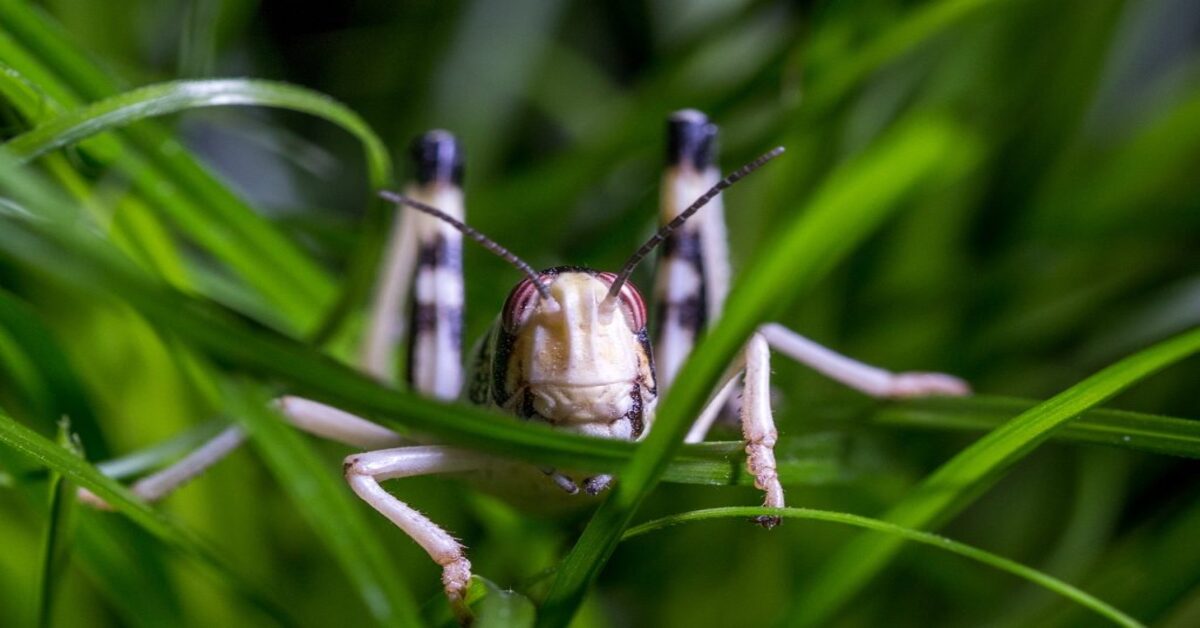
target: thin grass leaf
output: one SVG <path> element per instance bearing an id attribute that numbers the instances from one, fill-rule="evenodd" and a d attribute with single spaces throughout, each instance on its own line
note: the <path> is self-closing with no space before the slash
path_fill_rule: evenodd
<path id="1" fill-rule="evenodd" d="M 1077 588 L 1050 575 L 1003 557 L 945 537 L 889 522 L 847 513 L 801 508 L 726 507 L 700 510 L 669 516 L 632 527 L 621 536 L 623 541 L 679 524 L 725 518 L 738 518 L 747 519 L 762 515 L 777 515 L 788 518 L 830 522 L 867 529 L 901 539 L 927 545 L 962 556 L 1024 579 L 1073 601 L 1120 626 L 1139 627 L 1142 623 L 1101 600 Z"/>
<path id="2" fill-rule="evenodd" d="M 1055 430 L 1083 412 L 1163 368 L 1200 350 L 1200 330 L 1193 330 L 1160 343 L 1111 365 L 1043 403 L 1009 421 L 965 449 L 930 475 L 903 500 L 891 508 L 882 519 L 889 522 L 916 529 L 937 527 L 966 507 L 998 480 L 1010 467 L 1051 436 Z M 820 571 L 812 586 L 801 593 L 793 609 L 793 625 L 818 625 L 826 623 L 832 615 L 881 570 L 900 549 L 902 542 L 892 537 L 867 535 L 856 538 L 839 551 Z"/>
<path id="3" fill-rule="evenodd" d="M 71 533 L 71 522 L 73 510 L 76 504 L 74 485 L 64 480 L 61 474 L 51 471 L 48 484 L 49 509 L 46 529 L 43 536 L 42 557 L 39 574 L 38 607 L 38 628 L 48 628 L 52 623 L 53 606 L 56 592 L 65 572 Z M 65 420 L 60 424 L 59 445 L 78 457 L 79 451 L 72 446 L 69 422 Z"/>
<path id="4" fill-rule="evenodd" d="M 1200 458 L 1200 421 L 1142 413 L 1116 410 L 1097 409 L 1085 412 L 1053 435 L 1053 439 L 1113 446 L 1124 449 L 1191 458 Z M 941 430 L 990 431 L 1015 416 L 1031 409 L 1040 402 L 1032 400 L 1001 397 L 973 396 L 966 398 L 929 398 L 884 405 L 870 417 L 870 421 L 881 425 Z"/>
<path id="5" fill-rule="evenodd" d="M 135 497 L 124 487 L 104 476 L 97 469 L 68 451 L 16 422 L 6 415 L 0 414 L 0 442 L 36 462 L 55 471 L 71 482 L 90 490 L 114 508 L 182 554 L 193 559 L 218 581 L 226 584 L 252 605 L 281 624 L 294 625 L 283 605 L 230 567 L 217 551 Z"/>
<path id="6" fill-rule="evenodd" d="M 317 307 L 327 304 L 335 292 L 331 277 L 274 226 L 261 217 L 201 165 L 168 131 L 149 121 L 117 132 L 105 147 L 114 167 L 127 175 L 149 206 L 163 213 L 252 284 L 279 310 L 280 321 L 295 329 L 309 330 L 317 317 Z M 18 0 L 0 0 L 0 60 L 5 61 L 42 92 L 54 98 L 58 107 L 68 110 L 83 106 L 88 101 L 106 99 L 122 91 L 118 82 L 92 62 L 84 52 L 36 8 Z"/>
<path id="7" fill-rule="evenodd" d="M 100 133 L 146 119 L 190 110 L 223 106 L 255 106 L 284 109 L 308 114 L 325 120 L 347 131 L 363 144 L 370 186 L 380 188 L 389 183 L 392 169 L 389 155 L 382 141 L 358 115 L 332 98 L 302 87 L 271 81 L 247 79 L 216 79 L 212 80 L 176 81 L 146 86 L 98 101 L 76 110 L 42 121 L 34 129 L 10 139 L 5 146 L 22 161 L 32 160 L 52 150 L 66 146 Z"/>
<path id="8" fill-rule="evenodd" d="M 181 608 L 178 592 L 167 568 L 168 559 L 173 558 L 171 548 L 153 539 L 148 532 L 126 519 L 114 517 L 106 513 L 80 508 L 77 513 L 75 548 L 79 566 L 96 588 L 101 592 L 127 625 L 148 628 L 187 625 L 186 615 Z"/>
<path id="9" fill-rule="evenodd" d="M 422 626 L 416 604 L 405 584 L 397 565 L 388 558 L 388 552 L 363 517 L 363 511 L 329 465 L 278 415 L 267 410 L 269 397 L 245 384 L 230 384 L 223 387 L 226 399 L 234 402 L 232 412 L 243 424 L 281 486 L 291 497 L 294 504 L 338 560 L 345 574 L 355 585 L 366 606 L 382 626 Z"/>
<path id="10" fill-rule="evenodd" d="M 907 53 L 983 9 L 999 4 L 998 0 L 943 0 L 922 5 L 916 10 L 907 12 L 902 19 L 891 25 L 879 36 L 873 38 L 853 55 L 846 59 L 838 61 L 835 66 L 822 74 L 822 80 L 816 82 L 811 92 L 803 101 L 804 109 L 809 113 L 826 111 L 855 87 L 862 84 L 863 80 L 872 72 Z"/>
<path id="11" fill-rule="evenodd" d="M 301 87 L 272 81 L 244 79 L 220 79 L 193 81 L 177 81 L 146 86 L 105 99 L 63 115 L 46 120 L 33 129 L 10 140 L 6 146 L 23 160 L 32 160 L 52 150 L 76 143 L 94 135 L 141 120 L 201 108 L 224 106 L 257 106 L 284 109 L 308 114 L 325 120 L 346 130 L 363 144 L 369 189 L 383 189 L 390 184 L 393 170 L 389 154 L 382 141 L 358 114 L 329 97 Z M 338 302 L 315 333 L 318 343 L 332 334 L 340 325 L 349 307 L 360 299 L 371 282 L 363 273 L 369 273 L 377 259 L 388 217 L 384 204 L 371 195 L 371 212 L 364 221 L 360 237 L 364 240 L 354 250 L 349 275 L 351 279 Z"/>
<path id="12" fill-rule="evenodd" d="M 726 310 L 717 325 L 699 342 L 660 407 L 652 429 L 620 476 L 620 481 L 592 519 L 555 578 L 539 617 L 539 625 L 566 625 L 580 603 L 588 586 L 595 580 L 639 506 L 657 482 L 672 455 L 676 452 L 692 419 L 699 414 L 714 385 L 757 325 L 783 309 L 802 291 L 809 288 L 859 242 L 880 225 L 908 192 L 943 173 L 944 163 L 971 158 L 961 150 L 968 144 L 950 126 L 923 119 L 901 128 L 875 148 L 843 166 L 815 196 L 808 209 L 780 228 L 780 236 L 757 256 L 731 292 Z"/>
<path id="13" fill-rule="evenodd" d="M 169 439 L 120 457 L 96 463 L 96 467 L 106 476 L 115 479 L 125 479 L 166 466 L 185 455 L 214 437 L 228 426 L 227 422 L 219 420 L 212 420 L 197 425 Z"/>

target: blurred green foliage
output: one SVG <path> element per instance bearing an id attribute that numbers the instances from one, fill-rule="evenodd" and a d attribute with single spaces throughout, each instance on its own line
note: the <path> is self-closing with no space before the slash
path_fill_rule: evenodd
<path id="1" fill-rule="evenodd" d="M 327 121 L 279 108 L 196 108 L 95 136 L 39 158 L 31 166 L 50 187 L 5 178 L 0 264 L 0 410 L 28 429 L 28 443 L 53 443 L 65 414 L 90 461 L 110 459 L 196 430 L 210 435 L 213 417 L 244 420 L 259 439 L 153 510 L 123 509 L 130 518 L 62 506 L 55 488 L 95 479 L 89 466 L 60 449 L 51 468 L 0 445 L 0 625 L 116 626 L 305 624 L 336 625 L 446 619 L 436 568 L 415 545 L 335 483 L 344 447 L 282 434 L 252 409 L 265 392 L 330 373 L 299 348 L 333 312 L 345 313 L 320 349 L 343 361 L 351 356 L 383 214 L 372 192 L 382 176 L 372 136 L 390 148 L 402 182 L 408 139 L 431 126 L 452 129 L 467 145 L 469 221 L 539 267 L 572 262 L 612 269 L 654 228 L 664 115 L 683 106 L 701 108 L 722 126 L 722 162 L 730 168 L 778 143 L 788 154 L 728 194 L 727 204 L 735 269 L 745 269 L 812 209 L 882 202 L 882 224 L 830 269 L 798 252 L 797 274 L 827 272 L 779 320 L 832 347 L 888 368 L 945 370 L 967 377 L 981 394 L 1044 400 L 1122 357 L 1196 326 L 1200 311 L 1200 6 L 1186 0 L 1030 2 L 1026 0 L 803 2 L 684 0 L 597 3 L 538 0 L 397 3 L 365 0 L 304 10 L 291 3 L 232 0 L 0 0 L 0 130 L 5 138 L 132 88 L 181 79 L 248 77 L 285 81 L 333 97 L 348 110 L 315 101 Z M 1200 557 L 1196 435 L 1195 358 L 1121 392 L 1108 406 L 1151 414 L 1095 414 L 1023 456 L 938 531 L 1061 578 L 1147 623 L 1179 627 L 1200 624 Z M 814 619 L 796 601 L 839 585 L 824 568 L 855 546 L 853 530 L 795 519 L 768 533 L 737 519 L 674 527 L 620 544 L 575 618 L 576 626 L 759 625 Z M 880 517 L 986 431 L 1023 412 L 1034 402 L 875 403 L 776 358 L 781 457 L 794 468 L 787 499 L 795 505 Z M 818 623 L 832 625 L 1094 625 L 1098 617 L 1022 580 L 928 547 L 905 547 L 879 573 Z M 444 478 L 418 478 L 390 487 L 464 540 L 479 574 L 538 600 L 588 519 L 542 520 Z M 483 333 L 515 278 L 513 270 L 481 250 L 468 248 L 468 336 Z M 757 503 L 754 489 L 671 483 L 657 487 L 635 515 L 639 521 L 709 507 Z M 56 241 L 73 261 L 39 270 L 26 255 L 42 227 L 16 228 L 21 212 L 39 206 L 78 230 Z M 208 328 L 268 343 L 294 338 L 292 362 L 273 369 L 196 341 Z M 415 400 L 390 421 L 415 430 L 426 420 L 448 434 L 473 430 L 466 410 L 441 421 Z M 571 443 L 500 429 L 530 460 Z M 525 602 L 487 583 L 490 614 L 529 617 Z M 136 280 L 86 283 L 118 249 Z M 385 409 L 391 399 L 336 372 L 328 390 L 364 390 L 363 404 Z M 856 239 L 831 217 L 822 230 L 830 260 Z M 194 298 L 158 308 L 143 286 L 169 285 Z M 214 302 L 240 313 L 226 320 L 186 304 Z M 580 454 L 613 461 L 629 452 L 578 445 Z M 347 573 L 362 555 L 372 556 L 367 575 Z M 915 150 L 895 151 L 896 137 L 919 143 Z M 357 530 L 357 542 L 335 541 L 345 529 Z M 356 139 L 350 111 L 366 123 Z M 919 186 L 897 183 L 917 169 Z"/>

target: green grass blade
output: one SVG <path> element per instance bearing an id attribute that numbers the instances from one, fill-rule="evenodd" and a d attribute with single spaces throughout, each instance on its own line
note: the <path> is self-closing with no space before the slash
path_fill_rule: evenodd
<path id="1" fill-rule="evenodd" d="M 1200 350 L 1200 330 L 1194 330 L 1160 343 L 1111 365 L 1056 396 L 1009 421 L 965 449 L 925 479 L 910 495 L 890 509 L 883 518 L 892 523 L 916 529 L 936 527 L 963 509 L 995 482 L 1006 470 L 1052 435 L 1055 430 L 1083 412 L 1157 371 Z M 875 535 L 859 536 L 837 553 L 820 571 L 814 585 L 799 596 L 794 608 L 796 625 L 821 625 L 890 561 L 902 544 L 894 538 Z"/>
<path id="2" fill-rule="evenodd" d="M 718 324 L 698 344 L 661 405 L 652 430 L 636 452 L 608 499 L 604 502 L 567 558 L 553 583 L 539 618 L 539 625 L 561 625 L 567 623 L 618 542 L 621 534 L 679 446 L 691 420 L 698 415 L 716 382 L 755 328 L 815 282 L 855 245 L 880 225 L 909 191 L 941 174 L 946 163 L 970 158 L 961 151 L 968 144 L 950 126 L 921 119 L 899 129 L 873 149 L 845 165 L 826 182 L 806 211 L 781 228 L 781 236 L 759 254 L 729 297 L 727 308 Z"/>
<path id="3" fill-rule="evenodd" d="M 281 486 L 292 498 L 292 502 L 322 539 L 340 563 L 345 575 L 353 582 L 368 608 L 382 626 L 418 626 L 422 624 L 415 602 L 394 562 L 390 561 L 386 550 L 364 518 L 362 509 L 329 464 L 318 456 L 299 434 L 275 413 L 268 411 L 269 396 L 255 392 L 249 385 L 230 385 L 225 387 L 225 398 L 234 402 L 233 412 L 241 421 Z"/>
<path id="4" fill-rule="evenodd" d="M 63 448 L 14 421 L 6 415 L 0 414 L 0 442 L 39 464 L 53 470 L 69 481 L 92 491 L 118 511 L 181 553 L 195 560 L 217 579 L 230 585 L 256 607 L 283 624 L 292 625 L 284 606 L 249 582 L 228 565 L 218 552 L 135 497 L 124 487 L 104 476 L 94 467 Z"/>
<path id="5" fill-rule="evenodd" d="M 924 544 L 959 555 L 1024 579 L 1073 601 L 1093 611 L 1120 626 L 1137 627 L 1143 624 L 1103 601 L 1055 577 L 1009 559 L 945 537 L 881 520 L 846 513 L 800 508 L 773 509 L 757 507 L 727 507 L 701 510 L 665 517 L 630 528 L 622 537 L 622 541 L 680 524 L 724 518 L 737 518 L 748 519 L 761 515 L 777 515 L 788 518 L 830 522 L 867 529 L 899 539 Z"/>
<path id="6" fill-rule="evenodd" d="M 31 160 L 55 149 L 73 144 L 100 133 L 146 119 L 200 108 L 224 106 L 258 106 L 290 110 L 318 117 L 344 129 L 362 144 L 367 168 L 369 189 L 378 190 L 390 185 L 393 170 L 389 154 L 383 142 L 359 115 L 328 96 L 297 86 L 271 81 L 244 79 L 218 79 L 214 80 L 180 81 L 151 85 L 110 97 L 40 123 L 37 127 L 10 140 L 6 146 L 23 160 Z M 350 264 L 349 281 L 338 302 L 315 334 L 319 340 L 336 331 L 349 307 L 363 295 L 370 285 L 369 276 L 377 259 L 388 216 L 386 206 L 373 196 L 369 200 L 371 211 L 360 231 L 362 240 Z"/>
<path id="7" fill-rule="evenodd" d="M 344 129 L 361 142 L 364 150 L 370 185 L 374 188 L 383 187 L 389 182 L 392 168 L 389 155 L 382 141 L 356 113 L 329 97 L 302 87 L 271 81 L 248 79 L 217 79 L 213 80 L 176 81 L 146 86 L 98 101 L 77 110 L 45 120 L 29 131 L 11 139 L 6 145 L 13 154 L 24 160 L 31 160 L 52 150 L 72 144 L 99 133 L 141 120 L 200 108 L 224 106 L 257 106 L 284 109 L 308 114 L 323 119 Z"/>
<path id="8" fill-rule="evenodd" d="M 1195 420 L 1116 410 L 1096 409 L 1084 413 L 1054 434 L 1054 439 L 1113 446 L 1124 449 L 1191 458 L 1200 458 L 1200 421 Z M 945 430 L 990 431 L 1015 416 L 1031 409 L 1040 402 L 1032 400 L 1001 397 L 975 396 L 964 398 L 929 398 L 884 405 L 869 418 L 880 425 Z"/>
<path id="9" fill-rule="evenodd" d="M 55 593 L 64 574 L 71 533 L 71 521 L 73 509 L 76 504 L 73 485 L 56 472 L 51 472 L 48 485 L 49 509 L 46 529 L 43 537 L 42 558 L 39 577 L 38 604 L 38 628 L 46 628 L 51 625 Z M 70 445 L 69 423 L 64 422 L 60 428 L 60 444 L 66 448 Z"/>
<path id="10" fill-rule="evenodd" d="M 149 206 L 164 213 L 188 235 L 202 243 L 262 293 L 279 311 L 280 319 L 296 329 L 308 330 L 316 320 L 319 308 L 328 304 L 334 292 L 334 283 L 328 274 L 277 228 L 264 219 L 205 168 L 168 130 L 149 121 L 121 130 L 103 146 L 112 167 L 126 174 Z M 0 2 L 0 59 L 9 64 L 36 88 L 53 99 L 52 107 L 64 110 L 77 109 L 89 101 L 106 99 L 123 91 L 118 81 L 104 71 L 48 18 L 23 1 L 5 0 Z M 380 203 L 372 202 L 375 213 L 383 211 Z"/>

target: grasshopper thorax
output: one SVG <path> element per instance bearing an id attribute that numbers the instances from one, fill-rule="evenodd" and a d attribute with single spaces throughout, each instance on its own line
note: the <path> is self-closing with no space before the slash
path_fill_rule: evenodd
<path id="1" fill-rule="evenodd" d="M 501 326 L 508 350 L 496 353 L 493 369 L 504 374 L 503 384 L 517 414 L 588 433 L 619 438 L 637 438 L 644 427 L 643 412 L 655 393 L 655 378 L 647 331 L 644 301 L 634 286 L 628 283 L 621 287 L 617 307 L 607 308 L 603 302 L 617 275 L 576 267 L 561 267 L 542 271 L 536 278 L 550 298 L 545 297 L 531 279 L 522 280 L 510 294 L 502 313 Z"/>

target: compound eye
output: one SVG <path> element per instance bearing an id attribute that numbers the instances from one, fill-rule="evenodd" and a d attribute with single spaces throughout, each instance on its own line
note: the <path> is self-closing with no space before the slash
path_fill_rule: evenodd
<path id="1" fill-rule="evenodd" d="M 506 300 L 502 313 L 502 323 L 508 331 L 515 332 L 526 320 L 534 308 L 539 297 L 538 291 L 531 280 L 526 278 L 516 285 Z"/>
<path id="2" fill-rule="evenodd" d="M 636 332 L 645 328 L 647 316 L 644 301 L 638 290 L 629 280 L 622 285 L 619 295 L 620 305 L 630 329 Z M 616 280 L 617 274 L 608 272 L 603 272 L 598 275 L 609 286 Z"/>

